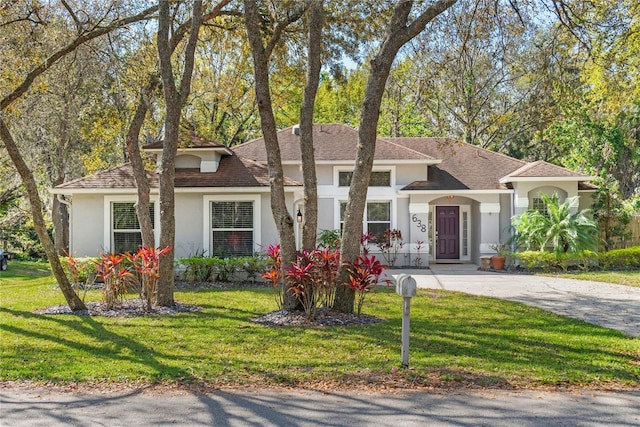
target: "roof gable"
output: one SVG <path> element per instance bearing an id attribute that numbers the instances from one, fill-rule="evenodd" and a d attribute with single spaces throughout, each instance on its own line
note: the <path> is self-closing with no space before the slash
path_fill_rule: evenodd
<path id="1" fill-rule="evenodd" d="M 314 124 L 313 129 L 313 140 L 315 160 L 319 162 L 344 161 L 353 161 L 356 157 L 359 135 L 357 130 L 345 125 L 337 124 Z M 374 160 L 392 160 L 426 162 L 436 163 L 435 159 L 426 154 L 402 146 L 388 139 L 377 138 Z M 278 132 L 278 139 L 283 162 L 301 162 L 300 135 L 295 132 L 295 127 L 291 126 Z M 263 137 L 239 145 L 232 148 L 237 154 L 261 162 L 267 162 L 266 150 Z"/>
<path id="2" fill-rule="evenodd" d="M 442 160 L 441 164 L 430 166 L 428 181 L 417 181 L 408 185 L 403 189 L 410 190 L 457 190 L 461 189 L 474 190 L 486 190 L 507 189 L 505 185 L 500 182 L 506 171 L 511 171 L 519 168 L 527 163 L 511 157 L 449 138 L 410 137 L 406 138 L 391 138 L 395 143 Z"/>
<path id="3" fill-rule="evenodd" d="M 526 164 L 520 168 L 510 173 L 504 177 L 505 180 L 512 178 L 535 177 L 553 177 L 557 178 L 564 177 L 569 177 L 578 179 L 582 178 L 587 179 L 591 178 L 586 175 L 572 171 L 568 169 L 549 163 L 545 161 L 541 160 Z"/>

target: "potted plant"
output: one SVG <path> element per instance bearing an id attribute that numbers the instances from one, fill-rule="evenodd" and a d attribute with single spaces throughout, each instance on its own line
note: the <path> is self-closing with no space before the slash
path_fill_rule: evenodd
<path id="1" fill-rule="evenodd" d="M 491 249 L 497 253 L 491 259 L 492 265 L 495 270 L 504 270 L 505 266 L 506 258 L 509 253 L 509 246 L 504 243 L 496 243 L 491 245 Z"/>

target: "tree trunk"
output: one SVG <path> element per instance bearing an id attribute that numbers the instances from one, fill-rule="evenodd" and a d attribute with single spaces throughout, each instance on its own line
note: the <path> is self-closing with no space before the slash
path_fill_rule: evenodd
<path id="1" fill-rule="evenodd" d="M 52 202 L 52 219 L 54 230 L 54 246 L 57 254 L 63 256 L 69 253 L 69 213 L 66 205 L 59 200 L 59 196 L 54 196 Z M 54 182 L 53 185 L 55 186 L 63 182 Z"/>
<path id="2" fill-rule="evenodd" d="M 169 11 L 171 0 L 160 0 L 157 43 L 163 88 L 166 107 L 165 128 L 165 133 L 160 176 L 160 215 L 161 221 L 160 248 L 175 247 L 175 194 L 174 190 L 175 172 L 175 165 L 181 113 L 182 108 L 189 94 L 194 63 L 194 56 L 201 20 L 202 0 L 194 0 L 192 21 L 189 40 L 184 53 L 184 66 L 179 90 L 176 85 L 171 62 L 171 51 L 169 41 L 169 34 L 171 23 Z M 174 284 L 174 255 L 171 251 L 160 256 L 159 269 L 159 278 L 157 286 L 156 304 L 160 306 L 174 306 L 173 292 Z"/>
<path id="3" fill-rule="evenodd" d="M 371 68 L 361 109 L 359 132 L 359 140 L 355 163 L 344 220 L 341 250 L 341 265 L 338 277 L 338 283 L 348 283 L 348 264 L 353 262 L 359 254 L 364 211 L 369 181 L 374 157 L 381 101 L 392 64 L 400 48 L 424 29 L 427 23 L 455 3 L 457 0 L 440 0 L 424 10 L 411 24 L 407 26 L 408 17 L 413 4 L 409 1 L 399 1 L 394 8 L 393 15 L 387 27 L 386 36 L 376 55 L 370 63 Z M 346 286 L 338 286 L 333 308 L 339 312 L 353 313 L 355 296 L 354 291 Z"/>
<path id="4" fill-rule="evenodd" d="M 271 208 L 278 232 L 280 240 L 283 274 L 283 278 L 286 273 L 286 269 L 296 260 L 296 250 L 292 216 L 287 209 L 284 188 L 284 177 L 278 140 L 275 119 L 273 112 L 269 83 L 269 53 L 263 44 L 258 9 L 255 1 L 246 0 L 244 4 L 245 10 L 245 22 L 253 58 L 256 96 L 262 131 L 267 153 L 267 161 L 270 179 Z M 298 306 L 297 298 L 290 293 L 285 280 L 283 309 L 292 310 Z"/>
<path id="5" fill-rule="evenodd" d="M 74 291 L 63 269 L 53 243 L 48 235 L 43 214 L 43 206 L 39 196 L 37 185 L 34 177 L 24 160 L 11 134 L 2 117 L 0 117 L 0 137 L 5 144 L 6 149 L 20 176 L 25 187 L 29 200 L 33 217 L 35 230 L 44 249 L 48 260 L 51 266 L 53 274 L 71 310 L 75 311 L 82 310 L 86 310 L 86 306 Z"/>
<path id="6" fill-rule="evenodd" d="M 315 101 L 318 88 L 321 68 L 321 48 L 324 19 L 323 0 L 312 2 L 309 26 L 309 39 L 307 73 L 300 115 L 300 138 L 304 192 L 304 204 L 305 208 L 302 247 L 310 250 L 316 247 L 318 214 L 317 178 L 316 174 L 313 141 L 313 120 Z"/>
<path id="7" fill-rule="evenodd" d="M 155 239 L 152 219 L 149 214 L 150 200 L 150 187 L 144 167 L 139 146 L 139 135 L 149 107 L 152 94 L 159 83 L 154 77 L 141 92 L 138 104 L 125 139 L 127 155 L 132 166 L 134 177 L 136 183 L 138 199 L 135 206 L 137 216 L 140 226 L 143 246 L 151 247 L 155 247 Z"/>

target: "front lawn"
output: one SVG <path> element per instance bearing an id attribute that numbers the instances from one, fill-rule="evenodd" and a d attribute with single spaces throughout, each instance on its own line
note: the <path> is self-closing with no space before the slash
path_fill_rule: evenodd
<path id="1" fill-rule="evenodd" d="M 631 270 L 629 271 L 588 271 L 578 272 L 546 273 L 547 276 L 567 278 L 603 282 L 623 285 L 636 287 L 640 287 L 640 270 Z"/>
<path id="2" fill-rule="evenodd" d="M 16 380 L 93 383 L 112 382 L 141 383 L 184 383 L 213 386 L 255 385 L 337 387 L 344 390 L 350 387 L 495 387 L 582 386 L 602 388 L 640 388 L 640 340 L 615 331 L 556 315 L 517 303 L 444 291 L 421 290 L 411 304 L 411 345 L 409 370 L 400 368 L 402 299 L 389 288 L 382 288 L 370 298 L 363 311 L 389 320 L 368 326 L 302 328 L 271 328 L 254 324 L 251 319 L 274 309 L 272 291 L 262 288 L 224 290 L 213 289 L 176 292 L 176 301 L 202 306 L 202 311 L 174 315 L 118 318 L 34 314 L 34 310 L 65 302 L 52 278 L 34 270 L 37 264 L 12 262 L 0 278 L 0 381 Z M 87 299 L 98 300 L 100 293 L 92 290 Z"/>

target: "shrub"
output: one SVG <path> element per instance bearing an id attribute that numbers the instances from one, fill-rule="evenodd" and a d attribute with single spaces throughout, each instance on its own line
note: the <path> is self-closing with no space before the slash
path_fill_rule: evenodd
<path id="1" fill-rule="evenodd" d="M 331 230 L 327 229 L 320 232 L 317 238 L 317 247 L 322 249 L 326 249 L 339 250 L 341 243 L 341 230 L 337 229 Z"/>
<path id="2" fill-rule="evenodd" d="M 207 257 L 195 256 L 196 257 L 182 258 L 178 261 L 180 265 L 184 266 L 185 269 L 183 275 L 185 280 L 190 283 L 199 282 L 206 282 L 213 281 L 214 277 L 214 268 L 216 259 Z"/>
<path id="3" fill-rule="evenodd" d="M 109 309 L 113 308 L 116 301 L 124 299 L 124 297 L 130 290 L 137 289 L 137 281 L 134 275 L 130 272 L 125 264 L 126 257 L 121 254 L 105 253 L 101 253 L 98 261 L 96 265 L 98 275 L 104 282 L 103 298 L 106 304 Z"/>
<path id="4" fill-rule="evenodd" d="M 520 260 L 521 266 L 529 270 L 537 270 L 550 271 L 560 269 L 565 271 L 572 267 L 577 267 L 581 269 L 586 270 L 598 264 L 598 253 L 588 250 L 583 251 L 563 253 L 557 253 L 545 251 L 526 251 L 513 254 Z"/>
<path id="5" fill-rule="evenodd" d="M 270 244 L 266 252 L 267 264 L 271 267 L 261 275 L 263 278 L 271 282 L 274 293 L 274 296 L 278 309 L 282 309 L 284 302 L 284 295 L 282 283 L 282 260 L 280 252 L 280 244 L 276 245 L 271 245 Z"/>
<path id="6" fill-rule="evenodd" d="M 237 258 L 233 257 L 231 258 L 215 258 L 214 266 L 214 270 L 215 276 L 216 281 L 225 282 L 229 282 L 234 279 L 234 275 L 244 269 L 245 259 L 244 257 Z"/>
<path id="7" fill-rule="evenodd" d="M 630 248 L 613 250 L 599 254 L 599 263 L 601 267 L 605 269 L 618 268 L 624 269 L 625 268 L 640 268 L 640 246 L 636 246 Z"/>
<path id="8" fill-rule="evenodd" d="M 380 277 L 384 270 L 384 266 L 373 256 L 368 256 L 360 255 L 349 268 L 350 277 L 347 285 L 353 289 L 356 293 L 356 311 L 358 316 L 360 316 L 362 307 L 367 293 L 372 292 L 374 288 L 380 281 Z M 386 280 L 388 286 L 391 280 Z"/>
<path id="9" fill-rule="evenodd" d="M 74 291 L 82 300 L 84 302 L 87 290 L 94 284 L 97 277 L 96 268 L 97 258 L 77 258 L 73 255 L 69 255 L 65 257 L 61 257 L 61 263 L 68 279 Z M 82 288 L 82 297 L 79 293 Z"/>
<path id="10" fill-rule="evenodd" d="M 387 263 L 390 267 L 394 267 L 397 260 L 398 254 L 405 244 L 402 237 L 401 231 L 396 229 L 386 229 L 383 235 L 376 239 L 376 243 Z"/>
<path id="11" fill-rule="evenodd" d="M 146 301 L 147 310 L 151 310 L 152 306 L 156 298 L 157 283 L 160 277 L 159 272 L 159 262 L 160 256 L 171 251 L 171 247 L 163 248 L 164 249 L 149 247 L 140 247 L 138 251 L 134 254 L 129 253 L 125 254 L 126 259 L 131 263 L 140 276 L 140 295 L 142 299 Z"/>
<path id="12" fill-rule="evenodd" d="M 268 266 L 268 259 L 258 256 L 251 257 L 245 257 L 239 258 L 239 264 L 241 264 L 241 268 L 246 274 L 247 280 L 248 280 L 253 282 L 258 274 L 260 275 L 266 271 Z"/>

